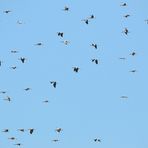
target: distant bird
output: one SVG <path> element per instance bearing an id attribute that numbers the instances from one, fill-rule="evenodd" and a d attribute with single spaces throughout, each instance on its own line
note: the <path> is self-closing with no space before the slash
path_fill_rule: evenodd
<path id="1" fill-rule="evenodd" d="M 31 88 L 26 88 L 23 90 L 27 91 L 31 90 Z"/>
<path id="2" fill-rule="evenodd" d="M 101 140 L 97 138 L 95 138 L 94 141 L 97 142 L 101 142 Z"/>
<path id="3" fill-rule="evenodd" d="M 127 6 L 127 3 L 122 3 L 124 4 L 119 5 L 124 7 Z"/>
<path id="4" fill-rule="evenodd" d="M 124 33 L 127 35 L 128 35 L 129 31 L 126 27 L 123 32 Z"/>
<path id="5" fill-rule="evenodd" d="M 57 82 L 55 81 L 50 81 L 50 83 L 54 86 L 52 87 L 56 88 Z"/>
<path id="6" fill-rule="evenodd" d="M 11 50 L 11 53 L 18 53 L 18 51 L 16 50 Z"/>
<path id="7" fill-rule="evenodd" d="M 127 96 L 122 96 L 119 98 L 126 99 L 129 97 Z"/>
<path id="8" fill-rule="evenodd" d="M 9 68 L 13 69 L 16 69 L 18 67 L 15 66 L 13 66 Z"/>
<path id="9" fill-rule="evenodd" d="M 78 67 L 73 67 L 73 71 L 77 73 L 78 73 L 80 68 Z"/>
<path id="10" fill-rule="evenodd" d="M 9 132 L 9 129 L 5 129 L 1 132 L 5 132 L 5 133 Z"/>
<path id="11" fill-rule="evenodd" d="M 44 100 L 43 103 L 48 103 L 49 101 L 48 100 Z"/>
<path id="12" fill-rule="evenodd" d="M 7 14 L 11 12 L 11 10 L 7 10 L 3 11 L 3 12 Z"/>
<path id="13" fill-rule="evenodd" d="M 25 63 L 26 59 L 27 58 L 22 57 L 18 60 L 21 60 L 22 63 Z"/>
<path id="14" fill-rule="evenodd" d="M 34 130 L 32 127 L 30 130 L 29 128 L 29 133 L 32 134 L 33 134 Z"/>
<path id="15" fill-rule="evenodd" d="M 68 11 L 69 11 L 69 7 L 65 6 L 64 9 L 61 10 Z"/>
<path id="16" fill-rule="evenodd" d="M 87 19 L 85 19 L 81 20 L 85 22 L 85 24 L 89 25 L 87 24 L 89 24 L 89 20 Z"/>
<path id="17" fill-rule="evenodd" d="M 133 73 L 137 72 L 137 70 L 132 70 L 129 72 Z"/>
<path id="18" fill-rule="evenodd" d="M 19 146 L 23 145 L 21 143 L 17 143 L 13 145 Z"/>
<path id="19" fill-rule="evenodd" d="M 60 41 L 66 45 L 67 45 L 71 42 L 67 40 L 63 40 L 65 41 Z"/>
<path id="20" fill-rule="evenodd" d="M 11 99 L 8 95 L 6 99 L 3 100 L 9 101 L 10 103 Z"/>
<path id="21" fill-rule="evenodd" d="M 36 46 L 40 46 L 44 44 L 40 42 L 35 44 Z"/>
<path id="22" fill-rule="evenodd" d="M 97 44 L 93 43 L 90 45 L 95 48 L 96 50 L 97 48 Z"/>
<path id="23" fill-rule="evenodd" d="M 133 52 L 129 55 L 135 56 L 136 54 L 136 52 Z"/>
<path id="24" fill-rule="evenodd" d="M 7 92 L 5 91 L 0 91 L 0 93 L 5 94 Z"/>
<path id="25" fill-rule="evenodd" d="M 62 32 L 57 32 L 58 36 L 63 37 L 64 35 L 64 33 Z"/>
<path id="26" fill-rule="evenodd" d="M 55 139 L 51 141 L 55 142 L 58 142 L 60 140 L 57 139 Z"/>
<path id="27" fill-rule="evenodd" d="M 62 128 L 56 128 L 55 131 L 59 133 L 62 131 Z"/>
<path id="28" fill-rule="evenodd" d="M 121 57 L 118 59 L 122 60 L 126 60 L 126 58 L 125 57 Z"/>
<path id="29" fill-rule="evenodd" d="M 130 15 L 128 14 L 123 16 L 126 18 L 130 17 Z"/>
<path id="30" fill-rule="evenodd" d="M 22 129 L 18 129 L 18 131 L 24 132 L 26 130 Z"/>
<path id="31" fill-rule="evenodd" d="M 7 139 L 11 140 L 16 140 L 16 138 L 14 137 L 11 137 Z"/>
<path id="32" fill-rule="evenodd" d="M 97 64 L 99 63 L 98 60 L 99 59 L 92 59 L 92 63 L 93 61 L 96 65 Z"/>
<path id="33" fill-rule="evenodd" d="M 2 61 L 0 61 L 0 68 L 2 65 Z"/>
<path id="34" fill-rule="evenodd" d="M 95 17 L 93 14 L 89 16 L 88 19 L 94 19 Z"/>

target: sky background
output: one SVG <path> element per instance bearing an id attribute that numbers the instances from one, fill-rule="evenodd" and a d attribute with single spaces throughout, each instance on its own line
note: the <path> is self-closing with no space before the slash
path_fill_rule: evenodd
<path id="1" fill-rule="evenodd" d="M 147 56 L 148 52 L 147 48 L 148 26 L 144 20 L 148 19 L 148 0 L 142 0 L 138 1 L 132 0 L 127 1 L 111 0 L 86 0 L 53 0 L 0 0 L 0 59 L 2 62 L 0 69 L 0 91 L 7 91 L 7 94 L 0 94 L 0 131 L 6 128 L 11 129 L 9 133 L 0 132 L 0 147 L 5 148 L 13 148 L 15 143 L 22 143 L 24 148 L 41 147 L 64 148 L 72 147 L 99 148 L 135 148 L 148 147 L 148 119 L 147 115 L 148 111 L 148 96 L 147 91 L 148 85 L 147 81 L 148 71 L 147 66 L 148 60 Z M 97 17 L 87 25 L 81 20 L 86 18 L 92 14 Z M 24 129 L 35 128 L 34 134 L 30 135 L 28 131 L 21 133 L 16 130 L 23 127 Z M 99 58 L 100 64 L 96 65 L 90 61 L 93 58 Z M 129 30 L 130 34 L 126 37 L 122 32 L 126 26 Z M 49 83 L 53 80 L 57 81 L 57 89 L 53 88 Z M 72 67 L 76 66 L 80 67 L 79 73 L 74 73 Z M 91 43 L 97 43 L 99 49 L 97 50 L 90 46 Z M 19 58 L 22 57 L 28 58 L 26 63 L 22 64 Z M 55 132 L 56 127 L 60 127 L 64 130 L 59 134 Z M 57 37 L 57 32 L 64 32 L 64 38 Z M 3 100 L 7 96 L 12 97 L 12 102 L 8 102 Z M 92 140 L 95 138 L 100 138 L 102 142 L 97 144 Z M 69 13 L 61 10 L 67 5 L 70 9 Z M 69 40 L 70 44 L 66 46 L 60 41 Z M 18 139 L 14 142 L 7 139 L 14 136 Z M 20 53 L 12 54 L 10 50 L 18 50 Z M 35 46 L 37 42 L 42 42 L 44 46 Z M 121 7 L 122 2 L 126 2 L 128 7 Z M 2 12 L 6 10 L 12 10 L 8 15 Z M 129 54 L 134 51 L 138 54 L 133 57 Z M 137 69 L 137 73 L 130 73 L 129 70 Z M 126 100 L 119 98 L 124 95 L 129 97 Z M 48 104 L 41 103 L 46 99 L 50 100 Z M 61 140 L 56 143 L 52 142 L 53 138 Z M 132 15 L 127 19 L 122 16 L 129 14 Z M 10 66 L 17 66 L 17 70 L 12 70 Z M 23 90 L 28 87 L 32 89 L 27 92 Z M 119 60 L 120 57 L 125 57 L 127 60 Z M 17 24 L 18 19 L 24 24 Z"/>

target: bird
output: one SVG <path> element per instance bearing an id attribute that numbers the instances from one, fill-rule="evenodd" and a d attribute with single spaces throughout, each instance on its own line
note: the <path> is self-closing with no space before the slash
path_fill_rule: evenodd
<path id="1" fill-rule="evenodd" d="M 94 19 L 95 17 L 93 14 L 89 16 L 88 19 Z"/>
<path id="2" fill-rule="evenodd" d="M 0 91 L 0 93 L 5 94 L 7 92 L 5 91 Z"/>
<path id="3" fill-rule="evenodd" d="M 16 69 L 18 67 L 15 66 L 13 66 L 9 68 L 13 69 Z"/>
<path id="4" fill-rule="evenodd" d="M 67 45 L 71 42 L 67 40 L 63 40 L 65 41 L 60 41 L 66 45 Z"/>
<path id="5" fill-rule="evenodd" d="M 133 69 L 135 70 L 132 70 L 129 72 L 133 73 L 137 72 L 137 70 Z"/>
<path id="6" fill-rule="evenodd" d="M 136 54 L 136 52 L 132 52 L 131 54 L 130 52 L 130 55 L 135 56 Z"/>
<path id="7" fill-rule="evenodd" d="M 27 91 L 31 90 L 31 88 L 27 87 L 29 88 L 26 88 L 23 90 Z"/>
<path id="8" fill-rule="evenodd" d="M 54 139 L 51 141 L 56 142 L 60 141 L 58 140 L 60 139 Z"/>
<path id="9" fill-rule="evenodd" d="M 23 145 L 21 143 L 17 143 L 13 145 L 19 146 Z"/>
<path id="10" fill-rule="evenodd" d="M 130 15 L 128 14 L 123 16 L 126 18 L 130 17 Z"/>
<path id="11" fill-rule="evenodd" d="M 126 60 L 126 58 L 125 57 L 121 57 L 118 59 L 122 60 Z"/>
<path id="12" fill-rule="evenodd" d="M 68 6 L 65 6 L 64 9 L 61 10 L 65 11 L 69 11 L 70 10 Z"/>
<path id="13" fill-rule="evenodd" d="M 122 96 L 119 98 L 126 99 L 129 97 L 127 96 Z"/>
<path id="14" fill-rule="evenodd" d="M 18 129 L 18 131 L 24 132 L 26 130 L 22 129 Z"/>
<path id="15" fill-rule="evenodd" d="M 62 32 L 57 32 L 58 36 L 59 36 L 63 37 L 64 35 L 64 33 Z"/>
<path id="16" fill-rule="evenodd" d="M 3 11 L 3 12 L 7 14 L 11 12 L 11 10 L 7 10 Z"/>
<path id="17" fill-rule="evenodd" d="M 36 46 L 40 46 L 44 44 L 40 42 L 35 44 Z"/>
<path id="18" fill-rule="evenodd" d="M 119 5 L 124 7 L 127 6 L 127 3 L 122 3 L 124 4 Z"/>
<path id="19" fill-rule="evenodd" d="M 50 83 L 54 86 L 52 87 L 56 88 L 57 82 L 55 81 L 50 81 Z"/>
<path id="20" fill-rule="evenodd" d="M 5 133 L 9 132 L 9 129 L 5 129 L 1 132 L 5 132 Z"/>
<path id="21" fill-rule="evenodd" d="M 11 50 L 11 53 L 18 53 L 18 51 L 16 50 Z"/>
<path id="22" fill-rule="evenodd" d="M 62 131 L 62 128 L 56 128 L 55 131 L 59 133 Z"/>
<path id="23" fill-rule="evenodd" d="M 48 100 L 44 100 L 43 103 L 48 103 L 49 101 Z"/>
<path id="24" fill-rule="evenodd" d="M 1 67 L 3 62 L 0 60 L 0 67 Z"/>
<path id="25" fill-rule="evenodd" d="M 7 98 L 3 99 L 10 102 L 11 100 L 11 99 L 8 95 Z"/>
<path id="26" fill-rule="evenodd" d="M 98 60 L 99 59 L 92 59 L 92 62 L 96 62 L 94 63 L 97 64 L 99 63 Z"/>
<path id="27" fill-rule="evenodd" d="M 96 50 L 97 48 L 97 44 L 93 43 L 90 45 L 95 48 Z"/>
<path id="28" fill-rule="evenodd" d="M 29 133 L 32 134 L 33 134 L 34 130 L 32 127 L 30 130 L 29 128 Z"/>
<path id="29" fill-rule="evenodd" d="M 94 141 L 97 142 L 101 142 L 101 139 L 95 138 Z"/>
<path id="30" fill-rule="evenodd" d="M 18 60 L 21 60 L 22 63 L 25 63 L 26 59 L 27 58 L 22 57 Z"/>
<path id="31" fill-rule="evenodd" d="M 7 139 L 11 140 L 16 140 L 16 138 L 14 137 L 11 137 Z"/>
<path id="32" fill-rule="evenodd" d="M 85 24 L 89 25 L 87 24 L 89 24 L 89 20 L 87 19 L 85 19 L 81 20 L 85 22 Z"/>
<path id="33" fill-rule="evenodd" d="M 129 31 L 126 27 L 123 32 L 124 33 L 127 35 L 128 35 Z"/>
<path id="34" fill-rule="evenodd" d="M 73 71 L 77 73 L 78 73 L 78 72 L 80 68 L 78 67 L 73 67 Z"/>

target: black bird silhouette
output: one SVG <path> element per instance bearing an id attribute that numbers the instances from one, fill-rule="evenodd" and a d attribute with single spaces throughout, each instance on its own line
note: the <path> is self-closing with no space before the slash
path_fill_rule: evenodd
<path id="1" fill-rule="evenodd" d="M 85 19 L 81 20 L 85 22 L 85 24 L 89 25 L 87 24 L 89 24 L 89 20 L 87 19 Z"/>
<path id="2" fill-rule="evenodd" d="M 11 50 L 11 53 L 18 53 L 18 51 L 16 50 Z"/>
<path id="3" fill-rule="evenodd" d="M 135 56 L 136 54 L 136 52 L 133 52 L 129 55 Z"/>
<path id="4" fill-rule="evenodd" d="M 92 62 L 96 62 L 94 63 L 97 64 L 99 63 L 98 60 L 99 59 L 92 59 Z"/>
<path id="5" fill-rule="evenodd" d="M 35 44 L 36 46 L 40 46 L 44 44 L 40 42 Z"/>
<path id="6" fill-rule="evenodd" d="M 5 91 L 0 91 L 0 93 L 5 94 L 7 92 Z"/>
<path id="7" fill-rule="evenodd" d="M 5 132 L 5 133 L 9 132 L 9 129 L 5 129 L 1 132 Z"/>
<path id="8" fill-rule="evenodd" d="M 126 18 L 130 17 L 130 15 L 128 14 L 123 16 Z"/>
<path id="9" fill-rule="evenodd" d="M 97 48 L 97 44 L 93 43 L 90 45 L 95 48 L 96 50 Z"/>
<path id="10" fill-rule="evenodd" d="M 23 90 L 27 91 L 31 90 L 31 88 L 27 87 L 29 88 L 26 88 Z"/>
<path id="11" fill-rule="evenodd" d="M 18 67 L 15 66 L 13 66 L 9 68 L 13 69 L 16 69 Z"/>
<path id="12" fill-rule="evenodd" d="M 62 128 L 56 128 L 55 131 L 59 133 L 62 131 Z"/>
<path id="13" fill-rule="evenodd" d="M 97 138 L 95 138 L 94 141 L 97 142 L 101 142 L 101 140 Z"/>
<path id="14" fill-rule="evenodd" d="M 137 72 L 137 70 L 132 70 L 129 72 L 133 73 Z"/>
<path id="15" fill-rule="evenodd" d="M 27 58 L 22 57 L 18 60 L 21 60 L 22 63 L 25 63 L 26 59 Z"/>
<path id="16" fill-rule="evenodd" d="M 11 10 L 7 10 L 3 11 L 3 12 L 7 14 L 11 12 Z"/>
<path id="17" fill-rule="evenodd" d="M 51 141 L 55 142 L 58 142 L 60 140 L 58 139 L 55 139 Z"/>
<path id="18" fill-rule="evenodd" d="M 52 87 L 56 88 L 57 82 L 55 81 L 50 81 L 50 83 L 54 86 Z"/>
<path id="19" fill-rule="evenodd" d="M 68 11 L 69 11 L 69 7 L 65 6 L 64 9 L 61 10 Z"/>
<path id="20" fill-rule="evenodd" d="M 119 5 L 124 7 L 127 6 L 127 3 L 122 3 L 124 4 Z"/>
<path id="21" fill-rule="evenodd" d="M 9 101 L 10 103 L 11 99 L 8 95 L 6 99 L 3 100 Z"/>
<path id="22" fill-rule="evenodd" d="M 124 33 L 127 35 L 128 35 L 129 31 L 126 27 L 123 32 Z"/>
<path id="23" fill-rule="evenodd" d="M 11 140 L 16 140 L 16 138 L 14 137 L 11 137 L 7 139 Z"/>
<path id="24" fill-rule="evenodd" d="M 58 36 L 59 36 L 63 37 L 64 35 L 64 33 L 62 32 L 57 32 Z"/>
<path id="25" fill-rule="evenodd" d="M 19 146 L 23 145 L 21 143 L 17 143 L 13 145 Z"/>
<path id="26" fill-rule="evenodd" d="M 77 73 L 78 73 L 78 72 L 80 68 L 78 67 L 73 67 L 73 71 Z"/>
<path id="27" fill-rule="evenodd" d="M 22 129 L 18 129 L 18 131 L 24 132 L 26 130 Z"/>
<path id="28" fill-rule="evenodd" d="M 48 100 L 44 100 L 43 103 L 48 103 L 49 101 Z"/>
<path id="29" fill-rule="evenodd" d="M 87 18 L 89 19 L 94 19 L 96 17 L 93 15 L 94 14 L 90 15 L 91 16 Z"/>
<path id="30" fill-rule="evenodd" d="M 31 135 L 34 131 L 34 129 L 32 127 L 30 130 L 29 128 L 29 132 Z"/>

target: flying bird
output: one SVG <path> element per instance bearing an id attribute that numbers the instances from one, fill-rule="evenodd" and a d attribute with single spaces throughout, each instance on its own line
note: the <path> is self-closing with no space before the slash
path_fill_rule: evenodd
<path id="1" fill-rule="evenodd" d="M 126 27 L 123 32 L 124 33 L 127 35 L 128 35 L 129 31 Z"/>
<path id="2" fill-rule="evenodd" d="M 22 129 L 18 129 L 18 131 L 24 132 L 26 130 Z"/>
<path id="3" fill-rule="evenodd" d="M 93 14 L 89 16 L 88 19 L 94 19 L 95 17 Z"/>
<path id="4" fill-rule="evenodd" d="M 97 44 L 93 43 L 90 45 L 95 48 L 96 50 L 97 48 Z"/>
<path id="5" fill-rule="evenodd" d="M 87 19 L 85 19 L 81 20 L 85 22 L 85 24 L 89 25 L 87 24 L 89 24 L 89 20 Z"/>
<path id="6" fill-rule="evenodd" d="M 0 91 L 0 93 L 5 94 L 7 92 L 5 91 Z"/>
<path id="7" fill-rule="evenodd" d="M 36 46 L 40 46 L 44 44 L 40 42 L 35 44 Z"/>
<path id="8" fill-rule="evenodd" d="M 127 6 L 127 3 L 122 3 L 124 4 L 119 5 L 124 7 Z"/>
<path id="9" fill-rule="evenodd" d="M 11 50 L 11 53 L 18 53 L 18 51 L 16 50 Z"/>
<path id="10" fill-rule="evenodd" d="M 78 73 L 78 72 L 80 68 L 78 67 L 73 67 L 73 71 L 77 73 Z"/>
<path id="11" fill-rule="evenodd" d="M 62 131 L 62 128 L 56 128 L 55 131 L 59 133 Z"/>
<path id="12" fill-rule="evenodd" d="M 8 95 L 7 98 L 3 99 L 10 102 L 11 100 L 11 99 Z"/>
<path id="13" fill-rule="evenodd" d="M 135 56 L 136 54 L 136 52 L 133 52 L 129 55 Z"/>
<path id="14" fill-rule="evenodd" d="M 123 16 L 126 18 L 130 17 L 130 15 L 128 14 Z"/>
<path id="15" fill-rule="evenodd" d="M 129 72 L 133 73 L 137 72 L 137 70 L 132 70 Z"/>
<path id="16" fill-rule="evenodd" d="M 33 134 L 34 130 L 32 127 L 30 130 L 29 128 L 29 133 L 32 134 Z"/>
<path id="17" fill-rule="evenodd" d="M 58 142 L 60 140 L 58 139 L 55 139 L 51 141 L 55 142 Z"/>
<path id="18" fill-rule="evenodd" d="M 92 59 L 92 63 L 93 61 L 96 65 L 97 64 L 99 63 L 98 60 L 99 59 Z"/>
<path id="19" fill-rule="evenodd" d="M 23 90 L 27 91 L 31 90 L 31 88 L 27 87 L 29 88 L 26 88 Z"/>
<path id="20" fill-rule="evenodd" d="M 3 12 L 7 14 L 11 12 L 11 10 L 7 10 L 3 11 Z"/>
<path id="21" fill-rule="evenodd" d="M 49 101 L 48 100 L 44 100 L 43 103 L 48 103 Z"/>
<path id="22" fill-rule="evenodd" d="M 57 32 L 58 36 L 63 37 L 64 35 L 64 33 L 62 32 Z"/>
<path id="23" fill-rule="evenodd" d="M 97 142 L 101 142 L 101 140 L 97 138 L 95 138 L 94 141 Z"/>
<path id="24" fill-rule="evenodd" d="M 14 137 L 11 137 L 7 139 L 11 140 L 16 140 L 16 138 Z"/>
<path id="25" fill-rule="evenodd" d="M 19 146 L 23 145 L 21 143 L 17 143 L 13 145 Z"/>
<path id="26" fill-rule="evenodd" d="M 18 60 L 21 60 L 22 63 L 25 63 L 26 59 L 27 58 L 22 57 Z"/>
<path id="27" fill-rule="evenodd" d="M 13 66 L 9 68 L 13 69 L 16 69 L 18 67 L 15 66 Z"/>
<path id="28" fill-rule="evenodd" d="M 69 11 L 69 7 L 65 6 L 64 9 L 61 10 L 65 11 Z"/>
<path id="29" fill-rule="evenodd" d="M 57 82 L 55 81 L 50 81 L 51 85 L 53 85 L 54 88 L 56 88 Z"/>
<path id="30" fill-rule="evenodd" d="M 5 129 L 1 132 L 5 132 L 5 133 L 9 132 L 9 129 Z"/>
<path id="31" fill-rule="evenodd" d="M 126 60 L 126 58 L 125 57 L 121 57 L 118 59 L 122 60 Z"/>
<path id="32" fill-rule="evenodd" d="M 127 96 L 122 96 L 119 98 L 126 99 L 129 97 Z"/>

